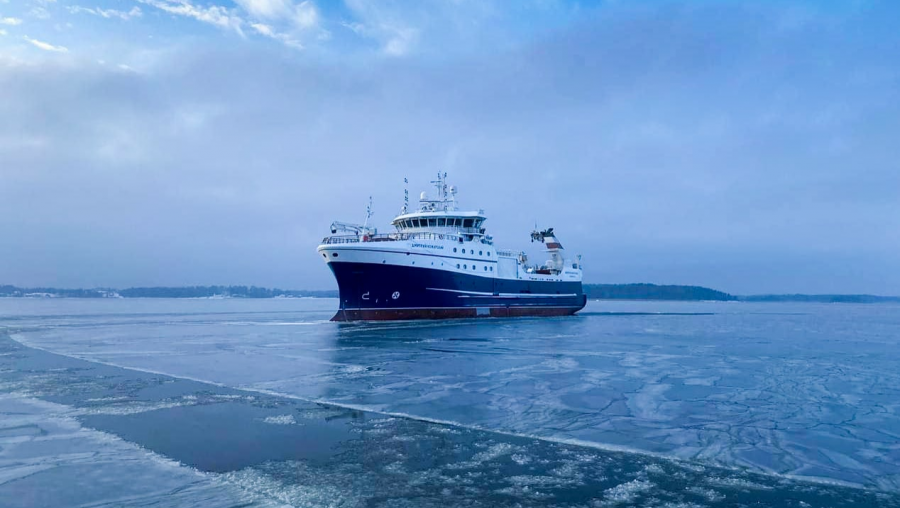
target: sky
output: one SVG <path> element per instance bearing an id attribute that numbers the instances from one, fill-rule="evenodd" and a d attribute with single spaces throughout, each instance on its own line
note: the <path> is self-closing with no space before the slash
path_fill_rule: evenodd
<path id="1" fill-rule="evenodd" d="M 368 197 L 374 197 L 374 222 L 385 232 L 402 205 L 404 177 L 414 198 L 438 172 L 447 172 L 463 208 L 484 209 L 498 248 L 528 249 L 531 228 L 552 226 L 569 252 L 583 254 L 586 283 L 700 284 L 733 293 L 900 293 L 900 3 L 887 1 L 775 1 L 355 0 L 0 0 L 0 285 L 88 287 L 236 284 L 298 289 L 334 289 L 333 277 L 314 251 L 334 220 L 362 222 Z"/>

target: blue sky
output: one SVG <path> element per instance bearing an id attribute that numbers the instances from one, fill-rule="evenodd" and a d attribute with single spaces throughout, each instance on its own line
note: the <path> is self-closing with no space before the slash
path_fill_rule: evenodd
<path id="1" fill-rule="evenodd" d="M 331 275 L 315 256 L 315 247 L 333 220 L 361 220 L 369 194 L 375 198 L 376 222 L 385 228 L 402 203 L 402 180 L 409 177 L 413 196 L 438 171 L 448 171 L 464 206 L 486 209 L 489 228 L 502 248 L 526 247 L 533 223 L 555 227 L 566 247 L 583 254 L 587 281 L 701 284 L 736 293 L 821 292 L 900 294 L 900 87 L 900 6 L 891 2 L 645 1 L 569 2 L 546 0 L 515 2 L 451 0 L 414 2 L 253 0 L 207 2 L 180 0 L 0 0 L 0 239 L 0 283 L 65 286 L 248 284 L 297 288 L 332 288 Z"/>

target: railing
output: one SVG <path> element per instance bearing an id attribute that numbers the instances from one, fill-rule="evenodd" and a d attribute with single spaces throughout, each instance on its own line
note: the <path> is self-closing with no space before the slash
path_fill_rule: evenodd
<path id="1" fill-rule="evenodd" d="M 510 257 L 514 258 L 518 257 L 521 253 L 522 252 L 510 250 L 499 250 L 499 248 L 496 252 L 498 257 Z"/>
<path id="2" fill-rule="evenodd" d="M 447 240 L 459 242 L 463 237 L 459 235 L 427 232 L 421 232 L 417 233 L 394 233 L 370 235 L 353 235 L 331 236 L 323 238 L 322 244 L 342 244 L 368 242 L 403 241 L 408 240 L 424 240 L 428 241 Z"/>

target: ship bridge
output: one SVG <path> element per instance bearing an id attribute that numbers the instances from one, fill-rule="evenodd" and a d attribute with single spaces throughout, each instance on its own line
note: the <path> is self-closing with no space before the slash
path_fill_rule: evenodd
<path id="1" fill-rule="evenodd" d="M 398 233 L 414 233 L 427 232 L 458 235 L 470 240 L 477 239 L 485 243 L 490 242 L 491 237 L 487 235 L 483 224 L 487 220 L 483 210 L 473 211 L 459 211 L 456 202 L 457 187 L 446 184 L 446 173 L 438 174 L 437 180 L 430 182 L 436 186 L 437 194 L 436 199 L 430 199 L 425 192 L 421 192 L 418 211 L 409 212 L 408 195 L 401 213 L 392 222 Z"/>

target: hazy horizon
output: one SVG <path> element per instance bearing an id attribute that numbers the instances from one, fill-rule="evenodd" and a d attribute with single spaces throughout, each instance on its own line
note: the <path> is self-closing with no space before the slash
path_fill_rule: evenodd
<path id="1" fill-rule="evenodd" d="M 900 287 L 900 61 L 899 4 L 882 1 L 772 3 L 747 1 L 572 2 L 407 2 L 256 0 L 97 0 L 0 2 L 0 283 L 28 287 L 103 287 L 237 285 L 317 290 L 336 288 L 331 274 L 314 250 L 333 220 L 361 222 L 369 195 L 375 200 L 375 224 L 384 231 L 402 205 L 404 177 L 414 200 L 440 170 L 458 187 L 461 208 L 486 210 L 488 231 L 500 248 L 532 248 L 528 234 L 535 224 L 554 227 L 568 251 L 584 255 L 585 283 L 697 284 L 733 294 L 802 293 L 899 295 Z"/>

